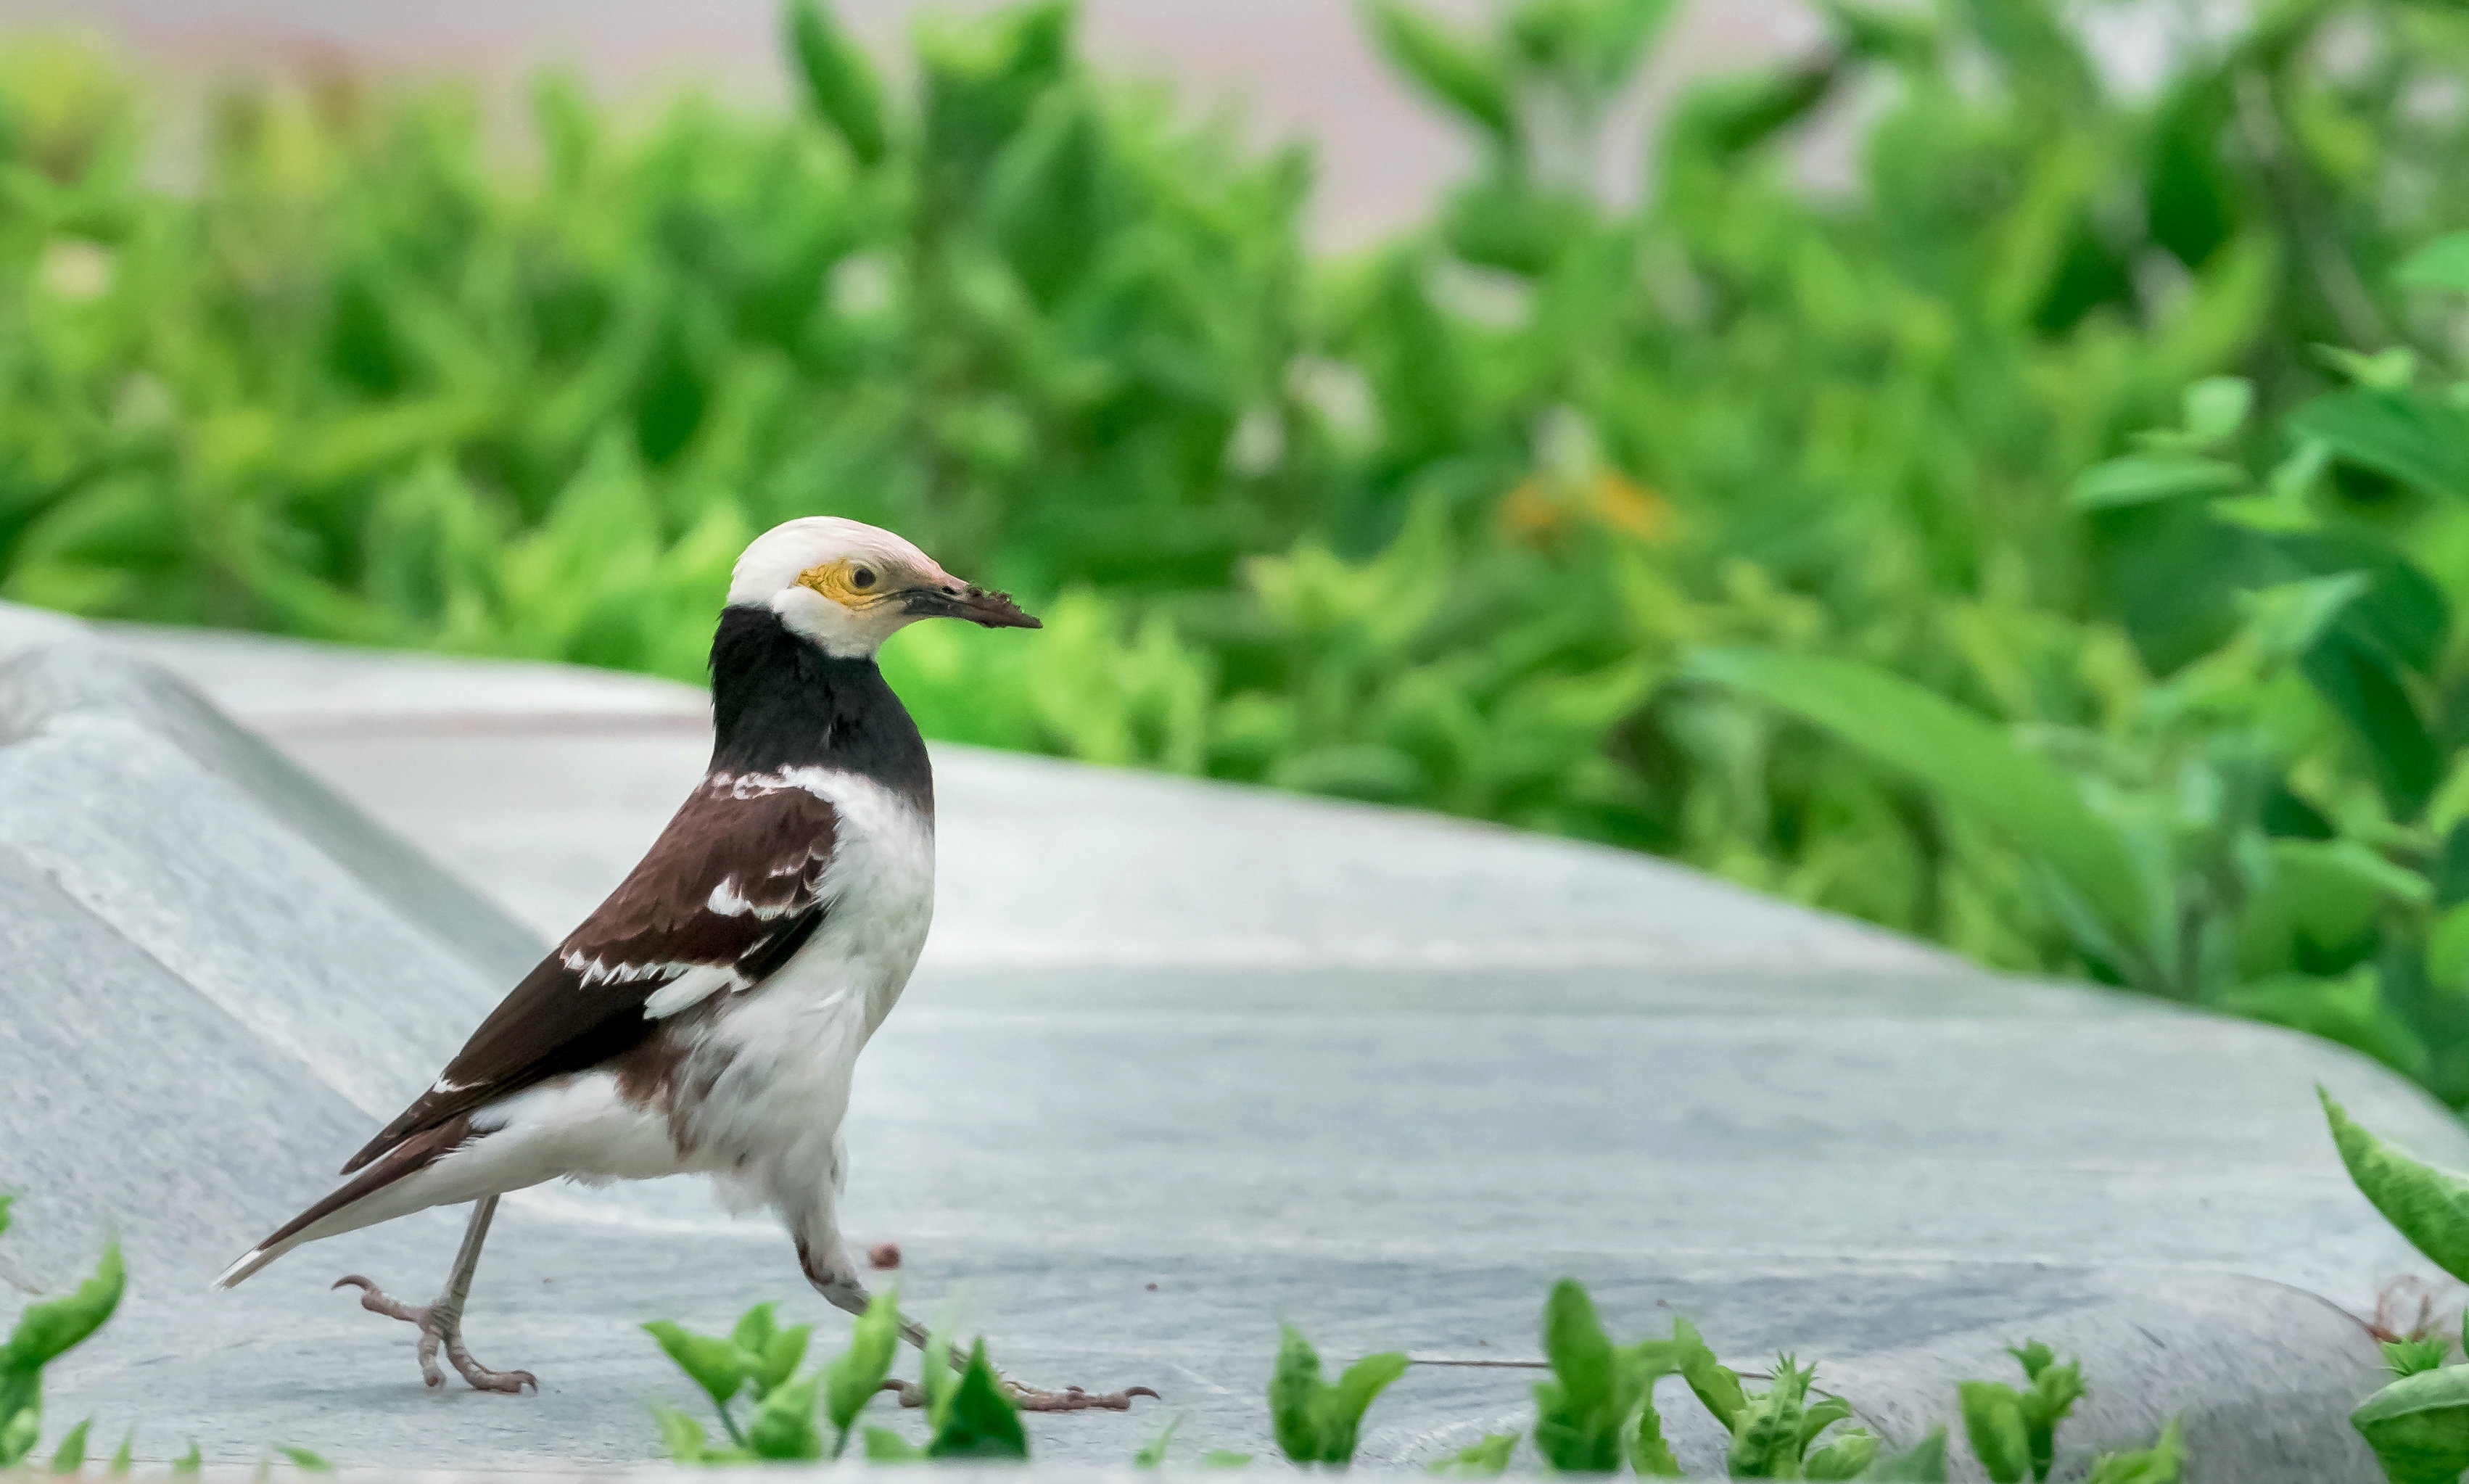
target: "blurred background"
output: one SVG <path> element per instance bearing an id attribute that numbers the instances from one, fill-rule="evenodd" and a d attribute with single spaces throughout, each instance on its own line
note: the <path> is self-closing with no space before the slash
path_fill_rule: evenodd
<path id="1" fill-rule="evenodd" d="M 2469 643 L 2452 624 L 2469 570 L 2469 14 L 2457 4 L 2055 0 L 1116 0 L 994 7 L 530 0 L 344 8 L 294 0 L 0 2 L 0 596 L 96 617 L 255 629 L 350 643 L 560 660 L 697 680 L 729 562 L 771 522 L 828 511 L 890 526 L 1049 619 L 1033 644 L 939 626 L 904 635 L 885 663 L 931 736 L 1432 809 L 1668 855 L 1742 883 L 1935 939 L 1996 967 L 2088 978 L 2329 1034 L 2469 1103 Z"/>

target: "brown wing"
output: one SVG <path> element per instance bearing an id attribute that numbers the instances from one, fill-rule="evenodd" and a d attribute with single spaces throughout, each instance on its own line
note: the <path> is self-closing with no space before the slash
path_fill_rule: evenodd
<path id="1" fill-rule="evenodd" d="M 703 996 L 752 987 L 786 961 L 824 918 L 823 877 L 834 849 L 838 815 L 831 804 L 808 790 L 767 777 L 715 773 L 690 795 L 641 862 L 607 900 L 514 988 L 427 1091 L 343 1168 L 350 1174 L 403 1141 L 553 1076 L 595 1066 L 643 1041 L 665 1008 L 654 1000 L 665 988 L 683 1005 Z"/>

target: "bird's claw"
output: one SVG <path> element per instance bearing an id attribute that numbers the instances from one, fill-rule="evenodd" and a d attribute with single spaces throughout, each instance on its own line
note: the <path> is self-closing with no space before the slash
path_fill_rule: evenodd
<path id="1" fill-rule="evenodd" d="M 1113 1393 L 1091 1393 L 1076 1385 L 1058 1392 L 1030 1386 L 1008 1378 L 997 1378 L 1001 1387 L 1019 1411 L 1064 1412 L 1095 1409 L 1127 1411 L 1134 1397 L 1159 1398 L 1159 1393 L 1149 1387 L 1137 1385 Z M 922 1388 L 917 1381 L 886 1380 L 878 1389 L 896 1393 L 902 1407 L 918 1408 L 926 1403 Z"/>
<path id="2" fill-rule="evenodd" d="M 425 1384 L 433 1389 L 443 1386 L 444 1378 L 436 1359 L 441 1347 L 453 1367 L 473 1389 L 518 1395 L 526 1384 L 538 1393 L 538 1379 L 527 1370 L 496 1371 L 482 1365 L 471 1356 L 461 1337 L 458 1312 L 440 1313 L 440 1305 L 410 1306 L 388 1296 L 365 1276 L 354 1274 L 338 1279 L 331 1287 L 358 1287 L 362 1290 L 359 1301 L 364 1310 L 415 1325 L 420 1333 L 418 1357 Z"/>

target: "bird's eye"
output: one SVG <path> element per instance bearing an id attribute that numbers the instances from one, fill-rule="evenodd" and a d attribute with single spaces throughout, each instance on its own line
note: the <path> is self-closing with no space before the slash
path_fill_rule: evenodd
<path id="1" fill-rule="evenodd" d="M 862 591 L 871 588 L 876 580 L 876 574 L 869 568 L 858 568 L 851 573 L 851 583 L 857 589 Z"/>

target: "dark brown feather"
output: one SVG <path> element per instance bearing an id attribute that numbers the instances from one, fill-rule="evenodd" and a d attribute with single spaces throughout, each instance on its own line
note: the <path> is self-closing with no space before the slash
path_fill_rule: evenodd
<path id="1" fill-rule="evenodd" d="M 659 1027 L 643 1013 L 647 999 L 681 973 L 704 965 L 732 969 L 749 987 L 773 972 L 815 931 L 828 907 L 819 894 L 835 843 L 837 816 L 832 804 L 806 789 L 765 777 L 714 773 L 686 800 L 643 860 L 597 910 L 532 971 L 482 1023 L 438 1080 L 343 1168 L 352 1174 L 405 1140 L 554 1076 L 595 1067 L 635 1050 Z M 712 909 L 715 891 L 748 905 L 732 914 Z"/>

